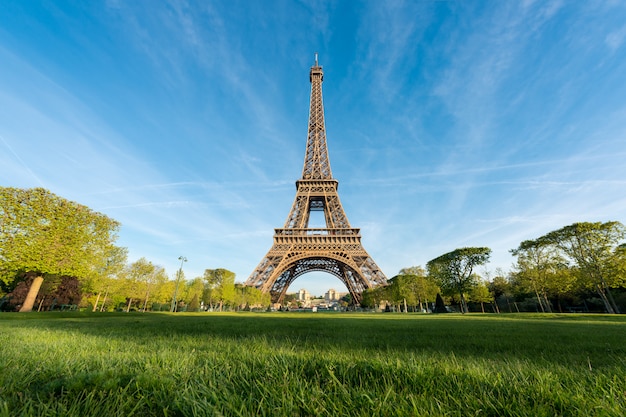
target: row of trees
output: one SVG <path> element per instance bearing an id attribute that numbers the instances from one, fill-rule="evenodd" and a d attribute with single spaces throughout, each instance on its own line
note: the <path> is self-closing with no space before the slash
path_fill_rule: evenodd
<path id="1" fill-rule="evenodd" d="M 235 273 L 222 268 L 205 270 L 203 275 L 186 281 L 183 270 L 178 271 L 175 279 L 169 279 L 164 269 L 149 262 L 144 257 L 124 267 L 118 274 L 99 282 L 97 290 L 88 291 L 84 304 L 91 306 L 93 311 L 103 311 L 122 308 L 126 311 L 148 311 L 152 310 L 169 311 L 198 311 L 202 309 L 212 309 L 216 310 L 245 308 L 251 306 L 268 305 L 270 295 L 264 295 L 258 290 L 235 282 Z"/>
<path id="2" fill-rule="evenodd" d="M 499 311 L 501 304 L 505 304 L 512 312 L 511 305 L 519 312 L 518 302 L 528 304 L 529 297 L 534 297 L 537 311 L 552 312 L 555 305 L 562 311 L 565 300 L 571 306 L 583 305 L 586 310 L 597 299 L 607 313 L 619 313 L 625 308 L 626 300 L 626 244 L 622 243 L 626 235 L 626 228 L 619 221 L 589 223 L 576 223 L 548 233 L 534 240 L 526 240 L 511 252 L 517 259 L 508 275 L 499 270 L 492 280 L 489 272 L 485 270 L 482 277 L 476 273 L 476 268 L 488 262 L 492 250 L 485 247 L 460 248 L 429 261 L 425 270 L 420 267 L 406 268 L 390 280 L 390 285 L 366 291 L 362 299 L 365 306 L 374 306 L 383 301 L 398 305 L 404 302 L 404 310 L 409 306 L 423 310 L 425 304 L 434 303 L 438 294 L 442 294 L 458 306 L 461 312 L 469 312 L 468 302 L 472 302 L 484 310 L 486 303 L 491 304 L 494 311 Z M 613 292 L 618 294 L 617 300 Z"/>
<path id="3" fill-rule="evenodd" d="M 127 249 L 115 245 L 120 223 L 83 205 L 61 198 L 42 188 L 28 189 L 0 187 L 0 296 L 2 308 L 26 311 L 55 308 L 64 305 L 89 305 L 94 312 L 117 309 L 148 311 L 152 308 L 178 310 L 182 308 L 197 310 L 201 305 L 218 308 L 238 308 L 246 305 L 269 304 L 269 297 L 254 289 L 235 283 L 235 274 L 225 269 L 207 269 L 202 276 L 187 281 L 182 273 L 171 279 L 163 268 L 143 258 L 131 263 L 127 259 Z"/>
<path id="4" fill-rule="evenodd" d="M 94 311 L 121 308 L 145 311 L 153 308 L 179 310 L 184 306 L 192 311 L 202 305 L 218 309 L 270 304 L 269 297 L 252 288 L 235 283 L 235 274 L 225 269 L 207 269 L 202 276 L 186 281 L 182 273 L 171 279 L 163 268 L 143 259 L 128 264 L 126 249 L 115 245 L 120 223 L 79 204 L 63 199 L 42 188 L 24 189 L 0 187 L 0 297 L 4 296 L 0 304 L 19 306 L 20 311 L 51 308 L 59 304 L 89 304 Z M 441 294 L 465 312 L 469 311 L 470 303 L 480 305 L 482 310 L 490 303 L 496 312 L 504 300 L 509 307 L 533 297 L 539 310 L 549 312 L 566 300 L 570 306 L 597 299 L 607 313 L 618 313 L 624 309 L 626 278 L 626 228 L 618 221 L 600 223 L 576 223 L 548 233 L 536 239 L 525 241 L 510 252 L 517 258 L 513 268 L 507 275 L 500 270 L 492 279 L 489 273 L 477 274 L 476 269 L 489 261 L 491 249 L 484 247 L 459 248 L 427 262 L 426 269 L 419 267 L 405 268 L 388 285 L 364 292 L 362 304 L 367 307 L 384 301 L 423 310 Z"/>
<path id="5" fill-rule="evenodd" d="M 494 300 L 487 285 L 474 271 L 477 266 L 483 265 L 488 261 L 491 250 L 485 247 L 467 247 L 454 250 L 428 262 L 426 271 L 420 266 L 402 269 L 398 274 L 389 280 L 389 285 L 378 287 L 365 291 L 362 298 L 362 306 L 370 308 L 379 306 L 383 303 L 397 305 L 399 310 L 404 311 L 425 311 L 431 309 L 437 298 L 443 294 L 451 301 L 457 303 L 461 312 L 469 312 L 468 300 L 480 303 L 484 313 L 484 304 Z"/>
<path id="6" fill-rule="evenodd" d="M 578 290 L 591 290 L 596 293 L 609 313 L 619 313 L 620 309 L 613 296 L 611 289 L 624 288 L 626 284 L 626 245 L 620 242 L 626 237 L 626 228 L 619 222 L 613 221 L 602 223 L 576 223 L 551 232 L 534 240 L 528 240 L 521 243 L 519 247 L 511 251 L 517 257 L 516 272 L 516 279 L 535 295 L 543 311 L 551 311 L 549 297 L 557 297 Z"/>

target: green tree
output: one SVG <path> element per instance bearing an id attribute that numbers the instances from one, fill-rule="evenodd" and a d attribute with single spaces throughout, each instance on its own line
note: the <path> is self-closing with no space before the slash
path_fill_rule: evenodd
<path id="1" fill-rule="evenodd" d="M 235 273 L 225 269 L 219 268 L 217 269 L 206 269 L 203 276 L 209 288 L 209 301 L 212 306 L 218 303 L 221 312 L 223 305 L 233 305 L 235 298 Z"/>
<path id="2" fill-rule="evenodd" d="M 410 275 L 396 275 L 388 280 L 388 285 L 386 288 L 387 300 L 393 305 L 399 306 L 398 307 L 397 311 L 402 311 L 401 307 L 402 303 L 411 305 L 415 305 L 413 294 L 409 291 L 409 281 L 412 276 Z"/>
<path id="3" fill-rule="evenodd" d="M 479 276 L 475 276 L 475 284 L 469 293 L 469 299 L 473 302 L 481 304 L 482 313 L 485 313 L 484 303 L 488 303 L 493 302 L 493 297 L 486 282 L 482 280 Z"/>
<path id="4" fill-rule="evenodd" d="M 148 307 L 148 303 L 151 295 L 155 290 L 156 285 L 160 281 L 159 278 L 163 276 L 164 272 L 163 268 L 155 265 L 143 257 L 129 265 L 129 269 L 128 276 L 132 283 L 130 287 L 134 292 L 128 295 L 132 298 L 133 294 L 138 300 L 143 300 L 138 307 L 141 311 L 146 311 Z"/>
<path id="5" fill-rule="evenodd" d="M 510 297 L 512 297 L 512 287 L 504 272 L 501 268 L 497 268 L 495 277 L 489 282 L 488 287 L 493 299 L 496 312 L 500 313 L 500 309 L 497 301 L 503 297 L 506 302 L 510 313 L 512 311 L 510 304 Z"/>
<path id="6" fill-rule="evenodd" d="M 415 267 L 401 269 L 399 274 L 389 280 L 389 285 L 387 289 L 387 293 L 389 297 L 389 301 L 396 304 L 405 303 L 411 306 L 415 311 L 416 307 L 421 311 L 424 310 L 424 306 L 430 300 L 434 301 L 437 293 L 439 289 L 436 283 L 427 275 L 425 270 L 419 266 Z"/>
<path id="7" fill-rule="evenodd" d="M 398 275 L 411 275 L 422 276 L 426 276 L 426 270 L 419 265 L 415 266 L 403 268 L 399 271 Z"/>
<path id="8" fill-rule="evenodd" d="M 125 273 L 126 265 L 123 270 L 119 272 L 114 276 L 105 277 L 105 290 L 99 310 L 100 312 L 110 311 L 116 308 L 121 304 L 126 302 L 126 286 Z"/>
<path id="9" fill-rule="evenodd" d="M 446 305 L 440 293 L 437 293 L 433 313 L 447 313 L 448 311 L 446 307 Z"/>
<path id="10" fill-rule="evenodd" d="M 0 278 L 6 283 L 15 279 L 17 272 L 33 272 L 37 275 L 20 310 L 24 312 L 31 310 L 46 275 L 63 275 L 72 276 L 83 280 L 106 268 L 107 260 L 113 250 L 120 223 L 85 206 L 62 198 L 42 188 L 24 189 L 0 187 Z"/>
<path id="11" fill-rule="evenodd" d="M 150 299 L 152 303 L 164 304 L 171 300 L 175 287 L 175 281 L 170 280 L 165 269 L 157 265 L 155 273 L 152 278 L 152 285 L 150 293 Z"/>
<path id="12" fill-rule="evenodd" d="M 126 266 L 128 249 L 120 247 L 113 247 L 107 258 L 105 267 L 96 271 L 84 280 L 82 284 L 83 291 L 90 294 L 89 301 L 92 305 L 92 312 L 98 311 L 100 300 L 103 297 L 102 301 L 104 304 L 111 288 L 111 279 L 119 274 Z"/>
<path id="13" fill-rule="evenodd" d="M 388 286 L 379 285 L 379 286 L 364 290 L 361 297 L 361 303 L 360 303 L 363 308 L 378 308 L 381 302 L 387 298 L 387 290 Z"/>
<path id="14" fill-rule="evenodd" d="M 518 248 L 510 250 L 511 254 L 517 257 L 516 266 L 518 282 L 526 289 L 532 292 L 535 296 L 542 312 L 552 312 L 552 308 L 548 298 L 548 293 L 551 288 L 557 291 L 556 278 L 559 274 L 559 270 L 564 268 L 565 261 L 555 246 L 540 240 L 526 240 L 521 243 Z"/>
<path id="15" fill-rule="evenodd" d="M 121 279 L 123 283 L 122 288 L 121 288 L 126 298 L 126 311 L 129 312 L 134 302 L 137 304 L 137 309 L 141 308 L 139 300 L 145 296 L 149 296 L 149 288 L 148 275 L 152 274 L 155 267 L 144 258 L 140 258 L 139 260 L 127 265 L 121 274 Z"/>
<path id="16" fill-rule="evenodd" d="M 626 243 L 622 244 L 615 248 L 614 253 L 614 268 L 613 275 L 617 277 L 621 277 L 621 279 L 616 279 L 616 284 L 623 288 L 626 284 Z"/>
<path id="17" fill-rule="evenodd" d="M 487 263 L 491 253 L 491 249 L 484 247 L 467 247 L 457 249 L 432 260 L 427 263 L 428 274 L 439 284 L 443 291 L 449 294 L 456 292 L 458 293 L 461 312 L 466 313 L 468 310 L 465 294 L 469 292 L 475 284 L 475 278 L 472 272 L 476 266 Z"/>
<path id="18" fill-rule="evenodd" d="M 206 284 L 202 277 L 196 277 L 190 281 L 186 282 L 185 289 L 181 295 L 180 299 L 185 301 L 194 299 L 194 297 L 197 298 L 198 304 L 195 310 L 199 310 L 199 301 L 202 297 Z M 190 307 L 192 306 L 188 307 L 188 311 L 192 308 Z"/>
<path id="19" fill-rule="evenodd" d="M 562 254 L 573 262 L 577 267 L 585 285 L 595 289 L 609 313 L 620 313 L 609 288 L 623 286 L 626 278 L 618 272 L 623 258 L 620 248 L 620 241 L 626 237 L 626 229 L 622 223 L 615 221 L 592 223 L 588 222 L 576 223 L 551 232 L 537 239 L 539 244 L 552 246 L 560 250 Z"/>
<path id="20" fill-rule="evenodd" d="M 271 301 L 271 297 L 269 293 L 264 293 L 257 288 L 249 286 L 244 286 L 244 304 L 253 307 L 260 307 L 268 305 Z"/>
<path id="21" fill-rule="evenodd" d="M 244 309 L 248 302 L 248 295 L 246 291 L 246 286 L 241 283 L 235 283 L 234 286 L 235 290 L 234 293 L 234 297 L 233 304 L 236 310 Z"/>
<path id="22" fill-rule="evenodd" d="M 199 309 L 199 298 L 197 293 L 195 293 L 188 306 L 187 311 L 192 312 L 197 312 Z"/>

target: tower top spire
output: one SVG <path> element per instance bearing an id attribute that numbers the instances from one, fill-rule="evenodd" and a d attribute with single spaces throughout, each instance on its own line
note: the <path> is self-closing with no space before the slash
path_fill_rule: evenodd
<path id="1" fill-rule="evenodd" d="M 311 68 L 310 71 L 310 82 L 313 84 L 317 75 L 319 78 L 320 84 L 322 80 L 323 82 L 323 70 L 318 61 L 318 54 L 316 51 L 314 55 L 315 59 L 314 64 Z M 321 85 L 320 88 L 321 90 Z"/>
<path id="2" fill-rule="evenodd" d="M 318 61 L 318 55 L 316 51 L 315 56 L 315 63 L 310 70 L 310 74 L 311 90 L 308 135 L 302 179 L 305 180 L 328 180 L 333 179 L 328 156 L 324 118 L 324 112 L 322 94 L 323 70 Z"/>

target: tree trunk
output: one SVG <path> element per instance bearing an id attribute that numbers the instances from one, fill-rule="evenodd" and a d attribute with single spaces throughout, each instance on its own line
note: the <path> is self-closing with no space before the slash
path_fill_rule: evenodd
<path id="1" fill-rule="evenodd" d="M 108 294 L 108 288 L 105 293 L 104 297 L 100 310 L 100 312 L 103 312 L 105 307 L 106 302 Z"/>
<path id="2" fill-rule="evenodd" d="M 149 290 L 146 295 L 146 297 L 143 308 L 143 312 L 146 312 L 147 305 L 149 297 Z"/>
<path id="3" fill-rule="evenodd" d="M 38 276 L 34 278 L 34 279 L 30 287 L 26 298 L 22 306 L 18 312 L 31 312 L 35 301 L 39 291 L 44 279 L 43 276 Z"/>
<path id="4" fill-rule="evenodd" d="M 460 292 L 460 302 L 461 312 L 464 314 L 469 312 L 467 304 L 465 300 L 465 298 L 462 292 Z"/>
<path id="5" fill-rule="evenodd" d="M 459 304 L 460 312 L 464 314 L 465 313 L 464 306 L 464 300 L 462 286 L 461 288 L 460 282 L 457 282 L 457 289 L 459 292 Z"/>
<path id="6" fill-rule="evenodd" d="M 613 297 L 609 287 L 605 285 L 606 291 L 608 298 L 608 299 L 612 306 L 615 314 L 619 314 L 620 312 L 619 308 L 616 303 Z"/>
<path id="7" fill-rule="evenodd" d="M 599 273 L 599 284 L 597 284 L 598 291 L 603 299 L 607 307 L 607 311 L 612 314 L 619 314 L 620 312 L 619 308 L 615 302 L 609 287 L 606 282 L 604 278 L 603 274 Z M 596 274 L 592 274 L 592 278 L 593 276 Z M 598 281 L 596 278 L 596 282 Z"/>
<path id="8" fill-rule="evenodd" d="M 545 292 L 543 294 L 543 298 L 545 303 L 546 309 L 548 313 L 552 313 L 552 309 L 549 301 L 547 296 Z"/>
<path id="9" fill-rule="evenodd" d="M 604 291 L 604 289 L 601 285 L 597 284 L 596 286 L 597 292 L 604 304 L 606 309 L 609 314 L 614 314 L 616 313 L 608 299 Z M 30 296 L 30 291 L 29 294 Z"/>
<path id="10" fill-rule="evenodd" d="M 92 312 L 96 312 L 97 310 L 97 308 L 99 300 L 101 293 L 100 291 L 97 296 L 97 298 L 95 302 L 93 307 Z"/>
<path id="11" fill-rule="evenodd" d="M 128 313 L 130 311 L 130 307 L 132 302 L 132 298 L 129 298 L 129 302 L 128 303 L 126 312 Z"/>

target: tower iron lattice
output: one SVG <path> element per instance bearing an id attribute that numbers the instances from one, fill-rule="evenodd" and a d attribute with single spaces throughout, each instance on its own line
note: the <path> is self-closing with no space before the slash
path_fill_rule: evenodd
<path id="1" fill-rule="evenodd" d="M 332 177 L 327 145 L 322 94 L 323 71 L 316 54 L 315 63 L 310 70 L 311 93 L 307 143 L 302 174 L 302 178 L 296 181 L 296 196 L 283 228 L 275 229 L 272 247 L 246 281 L 246 285 L 253 286 L 270 295 L 273 302 L 282 302 L 288 288 L 299 276 L 312 271 L 321 271 L 329 273 L 340 279 L 350 292 L 354 303 L 360 303 L 362 290 L 387 283 L 385 275 L 362 246 L 360 229 L 351 227 L 340 201 L 338 193 L 338 181 Z M 310 214 L 315 211 L 323 212 L 326 228 L 309 228 Z"/>

